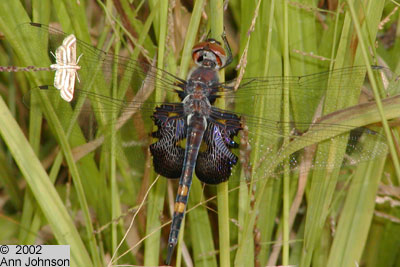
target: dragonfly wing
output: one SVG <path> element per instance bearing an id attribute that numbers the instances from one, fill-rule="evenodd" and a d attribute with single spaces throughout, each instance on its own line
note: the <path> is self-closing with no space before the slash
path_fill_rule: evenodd
<path id="1" fill-rule="evenodd" d="M 150 146 L 150 150 L 153 156 L 153 164 L 156 172 L 168 178 L 179 178 L 181 175 L 184 159 L 184 154 L 185 150 L 180 146 L 180 141 L 186 138 L 187 127 L 183 112 L 183 104 L 175 105 L 166 104 L 156 108 L 156 111 L 153 116 L 154 121 L 158 128 L 157 132 L 153 132 L 153 136 L 159 140 Z"/>
<path id="2" fill-rule="evenodd" d="M 351 79 L 364 80 L 365 75 L 367 70 L 365 66 L 353 66 L 332 70 L 328 70 L 316 73 L 297 76 L 279 76 L 257 77 L 247 77 L 240 80 L 240 84 L 236 90 L 236 94 L 240 95 L 245 94 L 253 94 L 262 95 L 274 93 L 279 93 L 279 91 L 285 89 L 296 92 L 296 94 L 301 94 L 312 97 L 320 92 L 324 92 L 329 86 L 329 90 L 339 90 L 349 94 L 348 90 L 360 88 L 354 88 L 354 83 L 343 83 Z M 221 88 L 220 92 L 231 92 L 234 90 L 237 80 L 232 80 L 221 84 Z M 373 65 L 372 67 L 373 73 L 379 75 L 385 69 L 382 67 Z"/>
<path id="3" fill-rule="evenodd" d="M 372 94 L 368 90 L 370 87 L 366 78 L 366 66 L 354 66 L 349 67 L 300 76 L 287 76 L 255 77 L 243 78 L 237 90 L 234 90 L 235 81 L 231 81 L 221 84 L 217 94 L 223 96 L 228 100 L 235 103 L 237 111 L 249 114 L 251 108 L 255 106 L 262 107 L 264 113 L 269 113 L 270 118 L 274 115 L 282 113 L 283 95 L 288 95 L 290 99 L 290 111 L 292 116 L 291 120 L 295 120 L 301 122 L 311 122 L 317 109 L 326 114 L 342 108 L 348 106 L 356 104 L 360 95 L 370 98 Z M 390 75 L 388 70 L 379 66 L 371 66 L 373 73 L 376 78 L 381 77 L 385 72 Z M 391 86 L 397 87 L 399 82 L 394 82 Z M 391 75 L 394 81 L 397 79 L 395 75 Z M 248 103 L 254 103 L 257 105 L 248 105 Z"/>
<path id="4" fill-rule="evenodd" d="M 385 137 L 377 131 L 358 125 L 345 124 L 352 114 L 340 115 L 343 110 L 343 106 L 336 107 L 336 99 L 346 99 L 348 105 L 355 105 L 365 77 L 366 66 L 355 66 L 353 67 L 345 68 L 308 75 L 284 77 L 279 76 L 269 77 L 244 78 L 236 92 L 232 82 L 222 84 L 218 95 L 224 95 L 227 102 L 236 110 L 236 114 L 241 117 L 243 124 L 247 126 L 248 146 L 252 151 L 248 156 L 248 161 L 253 163 L 253 169 L 268 175 L 278 170 L 269 166 L 273 165 L 282 171 L 283 160 L 287 159 L 292 170 L 299 170 L 305 156 L 313 147 L 318 145 L 314 159 L 307 165 L 313 169 L 336 169 L 346 166 L 352 165 L 386 155 L 387 146 Z M 282 121 L 283 96 L 286 89 L 289 96 L 290 116 L 286 121 Z M 372 66 L 374 74 L 381 74 L 382 67 Z M 321 116 L 321 114 L 327 114 L 337 109 L 342 110 L 329 115 Z M 322 149 L 322 147 L 332 147 L 329 149 Z M 336 153 L 331 149 L 337 149 Z"/>
<path id="5" fill-rule="evenodd" d="M 204 134 L 203 141 L 207 147 L 204 151 L 200 151 L 198 157 L 195 170 L 198 178 L 203 182 L 209 184 L 218 184 L 229 179 L 232 167 L 237 163 L 238 157 L 230 150 L 238 145 L 233 141 L 233 137 L 237 135 L 241 127 L 239 118 L 233 114 L 230 114 L 229 118 L 214 113 L 211 119 L 208 120 L 207 128 Z M 218 119 L 224 120 L 226 124 L 218 123 Z M 227 116 L 229 113 L 225 113 Z"/>
<path id="6" fill-rule="evenodd" d="M 240 114 L 243 123 L 246 127 L 246 134 L 245 146 L 249 147 L 252 151 L 245 160 L 252 163 L 252 169 L 261 176 L 283 172 L 283 164 L 288 164 L 291 170 L 303 172 L 302 166 L 307 166 L 311 169 L 315 170 L 326 169 L 333 170 L 371 160 L 380 157 L 385 156 L 387 152 L 386 137 L 377 131 L 358 125 L 346 125 L 333 123 L 337 120 L 340 121 L 342 114 L 338 112 L 335 114 L 330 114 L 320 118 L 316 123 L 284 122 L 277 120 L 272 120 Z M 310 160 L 307 163 L 304 159 L 309 157 L 309 153 L 313 153 Z M 283 142 L 286 138 L 287 143 Z M 283 162 L 287 159 L 287 163 Z"/>
<path id="7" fill-rule="evenodd" d="M 133 159 L 132 169 L 142 171 L 140 166 L 145 166 L 137 163 L 144 161 L 145 155 L 147 155 L 151 129 L 153 124 L 151 118 L 155 108 L 161 104 L 147 99 L 148 94 L 140 92 L 133 97 L 127 96 L 129 100 L 123 100 L 112 98 L 75 88 L 74 93 L 74 97 L 71 102 L 64 101 L 60 96 L 60 91 L 52 86 L 44 86 L 31 89 L 23 98 L 23 102 L 27 107 L 42 110 L 49 124 L 52 124 L 52 119 L 48 112 L 47 106 L 42 104 L 47 100 L 53 107 L 49 112 L 55 113 L 61 123 L 65 133 L 74 141 L 71 145 L 74 149 L 74 154 L 76 161 L 89 153 L 100 148 L 102 152 L 109 153 L 109 140 L 113 130 L 117 133 L 117 144 L 115 147 L 114 155 L 119 158 L 123 158 L 128 157 Z M 170 103 L 171 110 L 177 110 L 181 109 L 181 103 Z M 178 160 L 183 157 L 183 151 L 181 157 L 179 149 L 174 159 L 173 163 L 182 162 Z M 166 137 L 161 141 L 168 147 L 172 147 Z M 178 132 L 185 133 L 181 128 L 175 128 Z M 181 119 L 177 125 L 183 125 Z M 163 129 L 169 134 L 169 128 Z"/>
<path id="8" fill-rule="evenodd" d="M 98 49 L 90 44 L 76 38 L 59 30 L 49 26 L 36 23 L 25 23 L 18 26 L 17 30 L 20 36 L 25 36 L 25 38 L 35 50 L 42 51 L 45 47 L 49 47 L 47 51 L 55 51 L 59 47 L 69 48 L 70 59 L 64 59 L 60 56 L 56 55 L 56 61 L 62 63 L 75 63 L 70 61 L 76 60 L 76 55 L 83 55 L 79 62 L 80 69 L 79 74 L 80 81 L 79 88 L 88 91 L 93 91 L 99 94 L 108 95 L 113 87 L 113 81 L 117 81 L 117 86 L 121 92 L 119 97 L 129 89 L 136 91 L 141 87 L 142 81 L 146 79 L 148 84 L 159 88 L 158 90 L 173 92 L 177 90 L 182 91 L 182 87 L 185 81 L 164 70 L 155 67 L 143 60 L 138 60 L 118 55 Z M 28 63 L 40 67 L 48 67 L 51 63 L 44 59 L 39 62 Z M 47 80 L 41 84 L 49 84 Z"/>

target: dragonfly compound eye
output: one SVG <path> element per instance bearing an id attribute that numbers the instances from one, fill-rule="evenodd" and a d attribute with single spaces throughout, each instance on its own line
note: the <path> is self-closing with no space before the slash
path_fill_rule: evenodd
<path id="1" fill-rule="evenodd" d="M 194 46 L 192 50 L 192 56 L 195 63 L 200 66 L 209 67 L 213 68 L 218 69 L 226 65 L 227 57 L 225 51 L 218 43 L 211 41 L 205 41 L 207 42 L 202 42 Z"/>

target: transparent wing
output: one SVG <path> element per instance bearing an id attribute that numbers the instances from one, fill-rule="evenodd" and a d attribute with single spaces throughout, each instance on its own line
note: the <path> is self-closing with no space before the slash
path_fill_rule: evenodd
<path id="1" fill-rule="evenodd" d="M 342 114 L 346 114 L 345 110 L 332 117 L 329 116 L 323 117 L 316 123 L 306 123 L 274 121 L 252 117 L 244 115 L 241 117 L 247 130 L 247 140 L 243 143 L 254 150 L 251 155 L 250 160 L 259 174 L 268 175 L 282 171 L 283 160 L 288 158 L 287 163 L 291 170 L 299 171 L 302 164 L 307 168 L 314 170 L 318 170 L 322 169 L 333 170 L 371 160 L 386 155 L 387 151 L 386 137 L 380 133 L 380 128 L 374 128 L 360 127 L 360 125 L 348 125 L 332 123 L 329 121 L 337 121 Z M 312 160 L 305 162 L 308 153 L 312 153 L 311 156 Z"/>
<path id="2" fill-rule="evenodd" d="M 270 114 L 277 114 L 281 108 L 284 95 L 289 95 L 292 118 L 290 119 L 299 122 L 310 122 L 318 108 L 322 114 L 326 114 L 350 105 L 357 104 L 362 89 L 368 89 L 363 91 L 368 97 L 373 94 L 368 88 L 368 84 L 364 83 L 366 75 L 366 66 L 356 66 L 300 76 L 281 77 L 283 76 L 243 78 L 239 86 L 235 91 L 234 87 L 236 80 L 221 84 L 220 90 L 218 94 L 226 99 L 228 103 L 234 103 L 239 112 L 246 113 L 252 113 L 255 111 L 249 110 L 249 103 L 257 103 L 264 106 L 263 111 L 266 116 L 279 119 Z M 387 69 L 379 66 L 372 66 L 373 72 L 376 78 L 380 78 L 383 74 L 388 75 Z M 391 87 L 397 87 L 399 83 L 394 74 L 389 73 L 394 82 Z M 387 87 L 387 91 L 392 90 Z"/>
<path id="3" fill-rule="evenodd" d="M 234 81 L 223 84 L 218 94 L 225 100 L 225 104 L 230 107 L 234 114 L 241 117 L 244 127 L 241 143 L 251 151 L 242 160 L 250 167 L 250 162 L 254 163 L 253 169 L 263 176 L 282 171 L 283 159 L 287 159 L 291 170 L 299 170 L 306 153 L 313 151 L 313 160 L 309 161 L 307 166 L 312 169 L 338 169 L 344 166 L 352 165 L 386 155 L 387 148 L 386 139 L 380 132 L 379 128 L 374 130 L 365 127 L 361 124 L 349 125 L 342 119 L 351 117 L 352 112 L 332 114 L 333 112 L 358 103 L 361 89 L 369 86 L 364 82 L 366 70 L 365 66 L 357 66 L 303 76 L 281 77 L 266 77 L 246 78 L 242 80 L 237 90 L 234 89 Z M 285 93 L 288 97 L 289 115 L 284 119 L 283 107 Z M 383 68 L 378 66 L 373 66 L 373 71 L 377 76 Z M 394 79 L 391 87 L 398 87 L 398 79 Z M 324 149 L 317 147 L 329 147 Z M 326 116 L 322 114 L 331 114 Z"/>
<path id="4" fill-rule="evenodd" d="M 42 86 L 31 89 L 23 98 L 24 104 L 31 109 L 41 109 L 44 113 L 49 125 L 57 125 L 53 120 L 51 115 L 55 114 L 62 125 L 64 132 L 73 140 L 72 145 L 78 152 L 77 159 L 81 158 L 99 147 L 103 146 L 114 130 L 117 134 L 118 140 L 120 144 L 115 151 L 116 156 L 122 156 L 122 153 L 131 153 L 136 150 L 140 149 L 140 152 L 133 153 L 136 157 L 144 151 L 149 144 L 152 130 L 152 115 L 156 106 L 160 106 L 162 103 L 149 100 L 152 90 L 143 87 L 135 96 L 127 96 L 128 100 L 121 100 L 79 89 L 75 89 L 75 96 L 71 102 L 67 102 L 60 98 L 60 91 L 52 86 Z M 170 106 L 181 106 L 181 103 L 171 103 Z M 50 103 L 51 108 L 48 108 L 46 103 Z"/>
<path id="5" fill-rule="evenodd" d="M 272 118 L 255 116 L 238 112 L 231 112 L 213 107 L 215 121 L 227 121 L 234 116 L 240 117 L 243 129 L 240 134 L 241 153 L 236 155 L 241 157 L 240 161 L 243 165 L 255 170 L 263 177 L 282 172 L 283 159 L 288 159 L 287 163 L 292 171 L 299 171 L 304 158 L 311 150 L 313 160 L 307 162 L 307 167 L 314 170 L 321 169 L 328 169 L 333 170 L 367 161 L 386 155 L 387 151 L 386 137 L 379 132 L 379 128 L 373 129 L 364 127 L 360 124 L 339 124 L 344 118 L 352 119 L 353 114 L 357 114 L 355 106 L 333 114 L 323 116 L 311 123 L 291 121 L 287 122 Z M 316 149 L 317 145 L 323 147 L 329 147 L 329 149 Z M 230 144 L 231 139 L 227 138 L 226 145 Z M 226 126 L 227 132 L 230 126 Z"/>
<path id="6" fill-rule="evenodd" d="M 354 90 L 354 85 L 356 81 L 364 81 L 366 72 L 366 66 L 353 66 L 327 71 L 299 76 L 292 76 L 284 77 L 280 76 L 260 77 L 246 77 L 241 80 L 238 88 L 234 91 L 234 87 L 238 81 L 236 79 L 222 83 L 222 87 L 220 91 L 222 95 L 235 91 L 235 96 L 232 95 L 227 97 L 243 96 L 241 95 L 252 94 L 250 95 L 278 94 L 285 87 L 296 95 L 302 95 L 310 97 L 317 97 L 329 88 L 329 90 L 338 90 L 348 94 L 348 91 Z M 376 75 L 380 75 L 382 71 L 387 71 L 384 67 L 372 65 L 371 68 Z M 354 80 L 354 83 L 343 83 L 349 80 Z"/>
<path id="7" fill-rule="evenodd" d="M 103 94 L 107 94 L 116 83 L 122 95 L 126 92 L 128 88 L 134 91 L 139 89 L 143 80 L 147 78 L 149 84 L 152 84 L 160 90 L 171 91 L 179 90 L 185 82 L 173 75 L 167 72 L 157 68 L 143 61 L 140 61 L 106 52 L 96 48 L 82 40 L 76 39 L 76 55 L 82 55 L 78 65 L 82 67 L 78 72 L 80 80 L 78 88 Z M 19 36 L 38 51 L 46 49 L 49 56 L 50 51 L 55 51 L 70 35 L 51 27 L 36 23 L 25 23 L 18 26 L 16 31 Z M 49 67 L 54 57 L 50 56 L 49 60 L 43 59 L 38 67 Z M 42 84 L 50 84 L 47 80 Z M 31 64 L 36 66 L 38 64 Z"/>

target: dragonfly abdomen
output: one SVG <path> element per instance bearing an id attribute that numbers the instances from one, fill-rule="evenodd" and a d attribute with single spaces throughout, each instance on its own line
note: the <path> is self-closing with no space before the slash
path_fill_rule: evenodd
<path id="1" fill-rule="evenodd" d="M 193 176 L 200 147 L 207 126 L 206 117 L 195 115 L 189 115 L 188 118 L 187 139 L 183 167 L 174 208 L 174 212 L 168 244 L 168 251 L 166 263 L 169 264 L 175 246 L 176 246 L 181 225 L 185 212 Z"/>

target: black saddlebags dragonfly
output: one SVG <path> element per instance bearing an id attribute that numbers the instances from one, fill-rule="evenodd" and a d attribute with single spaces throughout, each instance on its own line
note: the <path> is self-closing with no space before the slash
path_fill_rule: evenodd
<path id="1" fill-rule="evenodd" d="M 100 129 L 110 128 L 109 114 L 114 113 L 117 117 L 114 127 L 118 129 L 136 112 L 148 118 L 152 117 L 157 129 L 152 135 L 156 140 L 150 147 L 155 171 L 166 178 L 180 178 L 168 244 L 167 264 L 169 263 L 175 246 L 188 199 L 193 173 L 205 184 L 217 184 L 229 180 L 233 166 L 245 161 L 232 151 L 240 146 L 233 140 L 242 131 L 247 138 L 242 138 L 251 149 L 260 151 L 257 157 L 261 163 L 271 163 L 268 168 L 261 164 L 253 167 L 255 175 L 263 177 L 277 172 L 283 159 L 287 159 L 291 170 L 299 169 L 301 154 L 305 148 L 323 141 L 330 144 L 341 146 L 342 152 L 333 157 L 329 152 L 317 151 L 310 168 L 335 168 L 373 159 L 386 153 L 385 137 L 372 130 L 356 126 L 318 122 L 314 117 L 321 113 L 335 111 L 335 103 L 325 101 L 329 94 L 346 99 L 356 99 L 364 80 L 366 68 L 362 66 L 345 68 L 303 76 L 242 78 L 236 91 L 233 86 L 237 81 L 219 82 L 218 71 L 231 63 L 232 57 L 227 40 L 223 37 L 225 50 L 217 40 L 209 39 L 194 46 L 191 54 L 195 64 L 185 80 L 145 62 L 102 51 L 81 40 L 76 40 L 76 56 L 81 56 L 76 68 L 80 79 L 75 82 L 75 96 L 72 104 L 61 100 L 59 91 L 52 86 L 54 74 L 43 77 L 49 85 L 30 90 L 29 105 L 49 99 L 62 119 L 74 117 L 87 110 L 94 113 Z M 41 67 L 48 67 L 54 58 L 46 51 L 55 51 L 63 42 L 68 35 L 51 27 L 33 23 L 19 26 L 22 38 L 33 45 L 40 40 L 39 46 L 43 52 Z M 293 100 L 291 120 L 282 120 L 282 97 L 286 89 L 291 98 L 301 98 L 297 102 Z M 172 103 L 150 101 L 149 96 L 152 91 L 151 87 L 172 99 L 174 94 L 180 100 Z M 285 155 L 284 138 L 298 143 L 297 147 Z M 220 109 L 214 105 L 220 98 L 224 98 L 231 110 Z M 381 71 L 377 66 L 375 72 Z"/>

